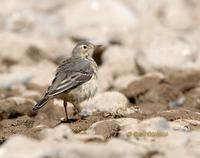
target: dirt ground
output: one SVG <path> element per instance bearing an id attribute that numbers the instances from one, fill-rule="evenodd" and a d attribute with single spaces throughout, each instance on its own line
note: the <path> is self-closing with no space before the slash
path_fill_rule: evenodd
<path id="1" fill-rule="evenodd" d="M 98 121 L 113 118 L 127 117 L 134 118 L 141 120 L 153 117 L 160 116 L 165 118 L 170 121 L 173 121 L 179 119 L 200 120 L 200 100 L 200 90 L 199 86 L 200 76 L 200 72 L 196 71 L 177 71 L 175 72 L 169 72 L 164 79 L 160 79 L 156 77 L 145 77 L 142 79 L 132 83 L 123 92 L 130 100 L 130 107 L 133 108 L 139 109 L 137 113 L 132 113 L 126 116 L 121 116 L 111 115 L 103 113 L 97 113 L 87 117 L 80 119 L 76 116 L 73 115 L 73 109 L 69 107 L 69 116 L 71 117 L 71 121 L 67 123 L 76 134 L 87 129 L 94 123 Z M 18 106 L 11 101 L 6 101 L 6 98 L 18 95 L 18 92 L 14 90 L 2 90 L 0 93 L 1 99 L 0 110 L 0 142 L 1 144 L 7 140 L 11 135 L 16 134 L 21 134 L 40 139 L 39 134 L 42 129 L 48 127 L 54 127 L 60 124 L 60 118 L 64 116 L 64 112 L 62 107 L 56 107 L 53 102 L 49 102 L 44 108 L 37 112 L 32 112 L 32 104 L 26 102 L 22 105 Z M 174 104 L 174 107 L 169 107 L 169 102 L 181 96 L 185 98 L 183 103 Z M 200 128 L 199 126 L 194 124 L 189 128 L 196 129 Z M 42 92 L 45 88 L 38 87 L 37 90 Z M 30 89 L 34 86 L 27 85 Z M 36 101 L 39 98 L 35 98 Z"/>

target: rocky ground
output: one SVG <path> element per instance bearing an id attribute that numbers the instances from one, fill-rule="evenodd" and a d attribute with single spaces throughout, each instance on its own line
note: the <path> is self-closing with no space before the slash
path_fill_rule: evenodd
<path id="1" fill-rule="evenodd" d="M 27 0 L 0 0 L 0 11 L 0 158 L 50 158 L 81 157 L 90 158 L 94 157 L 119 158 L 123 157 L 154 158 L 170 158 L 174 157 L 191 158 L 200 158 L 200 37 L 199 21 L 200 17 L 200 2 L 196 0 L 113 0 L 104 1 L 100 0 Z M 96 44 L 101 44 L 105 46 L 95 52 L 93 57 L 99 66 L 98 76 L 99 90 L 95 97 L 82 103 L 81 120 L 74 112 L 73 105 L 69 106 L 70 123 L 61 123 L 60 118 L 65 117 L 61 100 L 52 100 L 43 108 L 37 112 L 32 111 L 32 107 L 42 96 L 53 78 L 57 65 L 63 60 L 71 55 L 71 51 L 78 40 L 88 40 Z"/>

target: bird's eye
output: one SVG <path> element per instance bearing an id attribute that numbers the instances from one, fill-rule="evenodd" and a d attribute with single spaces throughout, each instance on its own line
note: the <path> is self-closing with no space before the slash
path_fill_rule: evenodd
<path id="1" fill-rule="evenodd" d="M 85 45 L 82 47 L 85 49 L 87 49 L 87 46 Z"/>

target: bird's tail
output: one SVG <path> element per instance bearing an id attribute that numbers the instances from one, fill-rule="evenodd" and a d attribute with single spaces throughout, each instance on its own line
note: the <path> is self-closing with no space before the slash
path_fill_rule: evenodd
<path id="1" fill-rule="evenodd" d="M 43 107 L 48 101 L 49 97 L 47 96 L 43 97 L 33 108 L 33 110 L 37 110 Z"/>

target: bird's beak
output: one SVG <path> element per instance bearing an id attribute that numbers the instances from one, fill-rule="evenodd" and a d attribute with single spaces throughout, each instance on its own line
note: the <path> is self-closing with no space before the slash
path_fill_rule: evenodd
<path id="1" fill-rule="evenodd" d="M 103 47 L 103 45 L 95 45 L 95 50 L 99 48 Z"/>

